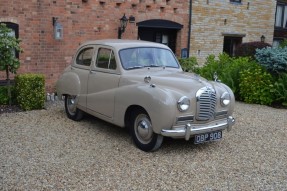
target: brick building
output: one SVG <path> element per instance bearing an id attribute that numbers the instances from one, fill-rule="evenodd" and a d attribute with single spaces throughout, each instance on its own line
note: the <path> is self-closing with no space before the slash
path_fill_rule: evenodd
<path id="1" fill-rule="evenodd" d="M 125 15 L 129 20 L 125 32 L 120 36 L 124 39 L 138 39 L 158 42 L 166 44 L 175 52 L 178 57 L 185 55 L 190 56 L 195 56 L 202 65 L 209 54 L 217 55 L 223 51 L 232 55 L 237 45 L 243 42 L 258 41 L 264 36 L 266 42 L 271 43 L 281 41 L 286 33 L 284 23 L 287 12 L 286 0 L 238 0 L 32 0 L 28 1 L 12 0 L 0 0 L 0 22 L 4 22 L 15 31 L 15 35 L 22 40 L 21 46 L 25 52 L 20 54 L 21 67 L 18 72 L 23 73 L 31 72 L 46 74 L 46 91 L 53 91 L 55 83 L 63 69 L 68 65 L 77 46 L 85 41 L 93 39 L 119 38 L 118 29 L 120 25 L 120 19 Z M 62 32 L 62 36 L 55 36 L 54 31 L 58 27 Z M 5 72 L 0 72 L 0 79 L 5 79 Z M 275 16 L 282 19 L 275 24 Z"/>
<path id="2" fill-rule="evenodd" d="M 217 55 L 224 51 L 232 56 L 237 45 L 243 42 L 260 41 L 262 36 L 265 36 L 265 42 L 272 44 L 273 40 L 275 14 L 276 6 L 276 0 L 255 0 L 251 1 L 247 0 L 193 0 L 192 7 L 192 20 L 190 44 L 190 56 L 196 56 L 200 63 L 204 63 L 206 57 L 211 54 Z"/>
<path id="3" fill-rule="evenodd" d="M 9 27 L 14 29 L 15 35 L 22 40 L 21 46 L 24 52 L 19 55 L 21 63 L 18 73 L 24 73 L 28 72 L 45 74 L 46 78 L 46 87 L 47 91 L 53 91 L 56 81 L 60 74 L 69 63 L 77 46 L 85 41 L 93 39 L 118 38 L 118 29 L 120 25 L 120 19 L 125 14 L 128 19 L 130 18 L 125 31 L 122 35 L 122 39 L 138 39 L 154 41 L 167 44 L 179 57 L 182 49 L 188 47 L 189 1 L 183 0 L 82 0 L 0 0 L 0 22 L 6 23 Z M 55 39 L 54 30 L 57 25 L 62 27 L 63 34 L 62 39 L 59 40 Z M 5 72 L 0 72 L 0 79 L 5 79 Z"/>

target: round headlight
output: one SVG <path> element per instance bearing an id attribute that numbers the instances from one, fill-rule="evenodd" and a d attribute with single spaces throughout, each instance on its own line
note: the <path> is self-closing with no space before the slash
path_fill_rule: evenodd
<path id="1" fill-rule="evenodd" d="M 230 104 L 231 98 L 229 93 L 228 92 L 224 92 L 221 97 L 220 102 L 221 100 L 221 105 L 224 107 L 228 106 Z"/>
<path id="2" fill-rule="evenodd" d="M 188 110 L 190 105 L 190 101 L 186 96 L 182 96 L 184 97 L 181 97 L 177 103 L 177 104 L 179 111 L 183 112 L 184 111 Z"/>

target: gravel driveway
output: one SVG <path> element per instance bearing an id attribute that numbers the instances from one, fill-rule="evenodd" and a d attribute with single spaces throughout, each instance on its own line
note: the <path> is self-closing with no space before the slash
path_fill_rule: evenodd
<path id="1" fill-rule="evenodd" d="M 229 190 L 287 190 L 287 110 L 270 108 L 265 106 L 236 103 L 236 110 L 234 115 L 237 121 L 231 132 L 224 132 L 224 137 L 222 141 L 199 145 L 195 145 L 190 141 L 166 139 L 158 152 L 148 153 L 142 152 L 134 146 L 131 139 L 126 130 L 113 126 L 90 116 L 79 122 L 70 121 L 65 115 L 62 101 L 48 105 L 46 110 L 4 114 L 0 115 L 0 190 L 148 190 L 197 190 L 202 191 Z"/>

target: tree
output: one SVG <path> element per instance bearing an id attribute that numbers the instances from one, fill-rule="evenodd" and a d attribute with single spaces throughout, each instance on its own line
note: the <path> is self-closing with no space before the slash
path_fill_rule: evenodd
<path id="1" fill-rule="evenodd" d="M 10 83 L 10 72 L 14 74 L 16 74 L 16 72 L 20 65 L 19 59 L 16 58 L 15 53 L 17 51 L 21 51 L 20 46 L 20 40 L 15 37 L 11 35 L 12 31 L 12 30 L 8 28 L 4 23 L 0 24 L 0 71 L 5 71 L 6 75 L 8 90 L 9 104 L 11 105 L 12 104 Z"/>

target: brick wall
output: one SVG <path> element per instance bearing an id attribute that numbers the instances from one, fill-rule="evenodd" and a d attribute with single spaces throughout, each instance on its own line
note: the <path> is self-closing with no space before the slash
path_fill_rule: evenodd
<path id="1" fill-rule="evenodd" d="M 191 42 L 190 56 L 196 56 L 200 64 L 204 63 L 206 57 L 211 54 L 217 55 L 223 51 L 224 34 L 246 35 L 242 38 L 242 42 L 259 41 L 263 34 L 266 38 L 266 42 L 272 44 L 273 39 L 276 4 L 276 0 L 259 0 L 247 1 L 243 0 L 241 4 L 232 3 L 228 0 L 192 0 L 192 18 L 191 35 L 190 44 Z"/>
<path id="2" fill-rule="evenodd" d="M 187 48 L 189 11 L 189 1 L 183 0 L 88 0 L 86 3 L 81 0 L 32 0 L 28 1 L 18 0 L 0 0 L 0 22 L 11 22 L 19 25 L 19 37 L 22 41 L 21 46 L 24 51 L 20 56 L 21 66 L 17 73 L 25 73 L 29 72 L 36 73 L 43 73 L 46 77 L 46 86 L 47 92 L 54 91 L 55 83 L 61 73 L 70 62 L 73 54 L 78 45 L 85 41 L 90 40 L 110 38 L 117 38 L 118 34 L 119 20 L 125 13 L 128 18 L 131 14 L 136 18 L 136 23 L 128 23 L 126 30 L 121 39 L 137 39 L 138 33 L 137 22 L 152 19 L 162 19 L 174 21 L 185 26 L 178 34 L 176 54 L 180 55 L 180 48 Z M 59 22 L 63 27 L 63 40 L 55 40 L 53 34 L 52 17 L 57 17 Z M 5 72 L 0 72 L 0 79 L 5 79 Z"/>

